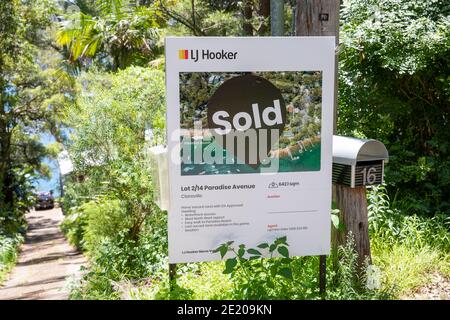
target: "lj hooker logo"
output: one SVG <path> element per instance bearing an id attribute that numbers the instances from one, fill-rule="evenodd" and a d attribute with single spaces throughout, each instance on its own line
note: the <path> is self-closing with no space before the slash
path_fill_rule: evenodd
<path id="1" fill-rule="evenodd" d="M 219 51 L 215 51 L 207 49 L 197 50 L 199 49 L 193 50 L 189 50 L 183 49 L 178 51 L 178 56 L 180 60 L 192 60 L 195 62 L 199 61 L 199 59 L 204 60 L 235 60 L 237 56 L 237 52 L 232 52 L 223 50 L 223 49 Z"/>

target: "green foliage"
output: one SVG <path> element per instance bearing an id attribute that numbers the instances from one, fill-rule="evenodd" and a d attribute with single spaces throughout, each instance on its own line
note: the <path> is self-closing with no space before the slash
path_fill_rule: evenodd
<path id="1" fill-rule="evenodd" d="M 25 238 L 20 234 L 16 234 L 12 236 L 8 236 L 0 233 L 0 286 L 5 278 L 7 274 L 15 263 L 18 257 L 18 253 L 19 247 L 23 242 Z"/>
<path id="2" fill-rule="evenodd" d="M 84 233 L 87 223 L 86 214 L 82 211 L 77 210 L 77 208 L 73 208 L 73 210 L 70 215 L 67 216 L 63 221 L 61 225 L 61 229 L 65 234 L 69 242 L 80 250 L 84 250 Z"/>
<path id="3" fill-rule="evenodd" d="M 132 5 L 129 0 L 96 0 L 98 10 L 89 12 L 78 11 L 74 12 L 68 12 L 66 19 L 62 24 L 56 38 L 59 45 L 64 46 L 69 52 L 68 58 L 72 63 L 77 61 L 86 62 L 93 57 L 99 57 L 99 62 L 104 65 L 105 57 L 110 57 L 112 70 L 123 69 L 131 65 L 143 65 L 159 53 L 156 45 L 159 35 L 157 29 L 166 22 L 162 18 L 157 5 L 148 6 Z"/>
<path id="4" fill-rule="evenodd" d="M 383 280 L 386 286 L 394 287 L 398 295 L 405 295 L 427 282 L 429 274 L 438 272 L 446 275 L 450 274 L 450 222 L 449 217 L 442 214 L 429 218 L 415 215 L 411 216 L 405 215 L 391 203 L 384 186 L 372 187 L 368 195 L 369 227 L 373 260 L 383 271 Z"/>
<path id="5" fill-rule="evenodd" d="M 242 30 L 242 25 L 239 20 L 239 11 L 236 10 L 236 6 L 232 4 L 228 6 L 221 7 L 220 4 L 216 3 L 217 7 L 212 7 L 208 1 L 201 0 L 196 2 L 193 9 L 192 4 L 190 0 L 174 1 L 161 1 L 161 9 L 166 19 L 172 19 L 175 23 L 168 26 L 167 32 L 172 35 L 219 35 L 217 36 L 238 35 Z"/>
<path id="6" fill-rule="evenodd" d="M 40 177 L 49 177 L 48 167 L 41 162 L 47 156 L 52 156 L 51 152 L 41 144 L 39 134 L 50 132 L 58 135 L 62 106 L 66 106 L 70 97 L 70 79 L 59 76 L 63 73 L 55 71 L 58 59 L 51 59 L 55 52 L 48 46 L 50 35 L 47 31 L 51 27 L 53 14 L 57 13 L 55 2 L 50 0 L 34 0 L 22 1 L 13 0 L 0 2 L 0 177 L 0 234 L 6 234 L 14 239 L 14 234 L 24 232 L 25 224 L 24 213 L 34 205 L 32 182 Z"/>
<path id="7" fill-rule="evenodd" d="M 294 280 L 292 275 L 291 262 L 289 255 L 288 246 L 286 237 L 276 238 L 272 244 L 262 243 L 255 248 L 247 248 L 242 244 L 234 249 L 232 241 L 226 243 L 217 248 L 215 251 L 220 253 L 222 259 L 226 256 L 228 252 L 232 252 L 233 257 L 226 258 L 224 274 L 230 274 L 235 288 L 234 292 L 235 298 L 240 299 L 288 298 L 290 294 L 289 286 L 289 282 Z M 268 260 L 262 258 L 267 255 L 271 258 L 277 256 L 281 258 Z"/>
<path id="8" fill-rule="evenodd" d="M 152 127 L 157 132 L 157 137 L 161 137 L 165 121 L 165 104 L 164 73 L 158 70 L 133 67 L 114 74 L 97 72 L 84 73 L 79 79 L 78 86 L 80 93 L 77 100 L 78 109 L 73 111 L 70 116 L 69 122 L 75 130 L 69 150 L 73 157 L 77 166 L 81 169 L 105 164 L 109 165 L 119 158 L 127 160 L 131 160 L 142 151 L 145 140 L 145 129 Z"/>
<path id="9" fill-rule="evenodd" d="M 152 186 L 145 154 L 145 130 L 150 126 L 154 128 L 155 138 L 161 142 L 164 125 L 164 79 L 161 71 L 133 67 L 114 74 L 106 74 L 95 72 L 83 75 L 80 80 L 83 91 L 77 101 L 78 109 L 70 115 L 69 120 L 74 130 L 74 135 L 67 147 L 76 167 L 76 173 L 67 180 L 67 188 L 63 208 L 70 218 L 71 212 L 90 211 L 84 220 L 80 217 L 71 220 L 86 224 L 87 235 L 91 234 L 93 240 L 99 231 L 90 227 L 95 225 L 100 226 L 113 216 L 118 218 L 109 221 L 123 221 L 122 227 L 128 229 L 131 237 L 136 241 L 147 217 L 154 211 Z M 75 243 L 81 243 L 79 236 L 84 233 L 74 223 L 71 234 Z M 98 203 L 99 198 L 106 202 L 105 207 Z M 88 207 L 82 205 L 90 201 L 94 201 Z M 95 247 L 96 240 L 91 244 Z"/>
<path id="10" fill-rule="evenodd" d="M 450 273 L 450 257 L 448 253 L 429 246 L 417 247 L 406 244 L 399 241 L 389 246 L 381 239 L 372 237 L 371 242 L 372 255 L 374 264 L 380 267 L 382 271 L 382 282 L 384 287 L 388 287 L 393 289 L 396 297 L 408 297 L 419 288 L 429 283 L 430 277 L 434 274 L 440 274 L 447 278 Z"/>
<path id="11" fill-rule="evenodd" d="M 448 1 L 440 0 L 416 1 L 402 0 L 398 1 L 348 0 L 343 2 L 341 16 L 342 22 L 341 35 L 342 47 L 340 51 L 340 100 L 338 129 L 341 134 L 358 135 L 377 139 L 385 143 L 390 154 L 390 160 L 386 170 L 386 179 L 389 192 L 396 195 L 394 201 L 405 212 L 431 215 L 450 212 L 450 182 L 450 131 L 447 129 L 450 117 L 450 40 L 450 26 Z"/>
<path id="12" fill-rule="evenodd" d="M 119 294 L 117 290 L 117 284 L 128 279 L 139 279 L 146 278 L 150 281 L 158 281 L 167 271 L 167 217 L 165 212 L 157 211 L 154 215 L 149 217 L 146 224 L 146 228 L 137 240 L 131 239 L 128 232 L 126 230 L 119 232 L 114 236 L 103 238 L 95 250 L 91 249 L 90 253 L 92 254 L 90 270 L 86 272 L 81 281 L 73 286 L 71 297 L 74 299 L 115 299 L 119 298 Z"/>
<path id="13" fill-rule="evenodd" d="M 167 20 L 171 21 L 166 28 L 165 32 L 171 35 L 217 36 L 266 36 L 270 35 L 270 1 L 266 0 L 223 1 L 197 0 L 193 4 L 191 0 L 165 0 L 159 1 L 162 14 Z M 285 10 L 284 14 L 285 30 L 285 35 L 292 35 L 292 9 L 293 3 L 289 1 L 285 1 Z"/>
<path id="14" fill-rule="evenodd" d="M 352 234 L 350 233 L 347 237 L 346 245 L 338 247 L 337 253 L 338 257 L 338 262 L 335 267 L 330 273 L 330 288 L 327 292 L 327 298 L 335 300 L 354 300 L 389 299 L 393 298 L 395 293 L 392 287 L 385 286 L 381 288 L 371 288 L 367 285 L 369 265 L 367 261 L 362 271 L 358 266 L 358 255 L 355 249 L 355 242 Z"/>
<path id="15" fill-rule="evenodd" d="M 317 257 L 301 257 L 293 258 L 289 257 L 287 238 L 283 237 L 275 240 L 272 244 L 262 243 L 255 248 L 246 249 L 244 245 L 234 248 L 232 241 L 223 244 L 216 249 L 223 259 L 230 252 L 234 255 L 226 259 L 224 274 L 229 274 L 233 287 L 232 298 L 240 299 L 320 299 L 317 277 L 319 267 Z M 358 257 L 354 247 L 354 241 L 351 236 L 344 247 L 338 247 L 338 261 L 336 271 L 329 265 L 329 275 L 326 298 L 333 299 L 386 299 L 392 297 L 393 291 L 385 288 L 381 290 L 375 289 L 368 289 L 366 285 L 366 270 L 359 271 L 357 265 Z M 267 255 L 270 259 L 261 259 Z M 274 255 L 279 257 L 274 259 Z"/>
<path id="16" fill-rule="evenodd" d="M 126 212 L 122 206 L 120 200 L 114 200 L 100 199 L 97 201 L 91 201 L 83 204 L 79 210 L 83 212 L 86 216 L 86 224 L 83 236 L 84 240 L 84 246 L 88 253 L 94 254 L 103 240 L 113 238 L 121 232 L 125 231 L 131 227 L 131 223 L 130 219 L 126 214 Z"/>
<path id="17" fill-rule="evenodd" d="M 450 252 L 450 217 L 443 214 L 436 214 L 434 217 L 428 218 L 415 215 L 409 216 L 402 213 L 399 209 L 394 207 L 395 204 L 391 205 L 385 186 L 382 185 L 377 187 L 373 187 L 368 194 L 368 200 L 369 204 L 368 208 L 370 233 L 377 238 L 382 238 L 387 246 L 398 243 L 413 248 L 421 249 L 425 247 L 431 247 L 442 250 L 442 252 Z"/>
<path id="18" fill-rule="evenodd" d="M 78 183 L 76 174 L 71 176 L 66 177 L 64 184 L 64 195 L 62 203 L 62 211 L 66 214 L 70 214 L 76 211 L 78 207 L 84 203 L 94 199 L 96 194 L 92 194 L 92 190 L 94 190 L 99 183 L 93 179 L 84 180 L 83 183 Z"/>
<path id="19" fill-rule="evenodd" d="M 141 300 L 166 300 L 170 299 L 177 300 L 182 300 L 191 299 L 195 300 L 214 299 L 233 299 L 233 286 L 229 279 L 228 275 L 223 274 L 223 263 L 219 261 L 214 262 L 181 264 L 177 265 L 176 281 L 174 281 L 170 284 L 166 273 L 157 281 L 145 284 L 137 284 L 125 289 L 124 294 L 126 298 Z"/>
<path id="20" fill-rule="evenodd" d="M 146 143 L 145 130 L 152 126 L 156 142 L 162 143 L 165 113 L 164 80 L 162 71 L 135 67 L 131 67 L 114 74 L 93 71 L 81 75 L 79 79 L 80 93 L 77 100 L 77 108 L 68 118 L 73 128 L 73 135 L 66 145 L 75 165 L 75 172 L 67 179 L 63 207 L 67 216 L 63 224 L 63 229 L 71 241 L 84 249 L 91 260 L 90 267 L 81 281 L 73 285 L 72 297 L 88 299 L 119 299 L 118 287 L 123 282 L 147 278 L 157 282 L 163 269 L 167 269 L 167 233 L 166 214 L 162 212 L 154 205 L 150 171 L 145 154 Z"/>

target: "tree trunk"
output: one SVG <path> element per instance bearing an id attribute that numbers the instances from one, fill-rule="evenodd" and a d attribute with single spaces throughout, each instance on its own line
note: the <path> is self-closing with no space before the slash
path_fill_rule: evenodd
<path id="1" fill-rule="evenodd" d="M 336 36 L 336 48 L 339 46 L 339 18 L 340 0 L 297 0 L 296 21 L 296 36 Z M 334 108 L 334 134 L 336 132 L 338 97 L 338 52 L 336 52 L 335 67 L 335 79 Z"/>
<path id="2" fill-rule="evenodd" d="M 191 11 L 192 19 L 192 23 L 194 34 L 194 35 L 198 35 L 196 33 L 196 25 L 195 8 L 195 0 L 191 0 Z"/>
<path id="3" fill-rule="evenodd" d="M 339 27 L 339 12 L 340 0 L 297 0 L 296 32 L 298 36 L 334 36 L 338 37 Z"/>
<path id="4" fill-rule="evenodd" d="M 1 120 L 2 127 L 0 130 L 0 210 L 2 211 L 12 207 L 14 199 L 14 193 L 12 187 L 13 183 L 13 179 L 11 175 L 10 168 L 11 138 L 11 134 L 6 127 L 6 123 Z"/>
<path id="5" fill-rule="evenodd" d="M 252 6 L 253 1 L 251 0 L 245 0 L 243 3 L 243 20 L 244 18 L 243 25 L 243 35 L 246 36 L 253 36 L 253 27 L 251 21 L 253 14 L 253 4 Z"/>
<path id="6" fill-rule="evenodd" d="M 270 0 L 260 0 L 259 3 L 258 14 L 267 21 L 270 16 Z M 268 27 L 268 21 L 263 22 L 258 30 L 258 36 L 262 36 L 266 34 L 269 28 Z"/>

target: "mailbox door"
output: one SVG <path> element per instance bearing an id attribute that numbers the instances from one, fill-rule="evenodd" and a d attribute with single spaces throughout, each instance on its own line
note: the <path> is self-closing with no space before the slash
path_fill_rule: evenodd
<path id="1" fill-rule="evenodd" d="M 375 160 L 373 161 L 360 161 L 356 163 L 355 170 L 355 187 L 360 186 L 365 186 L 378 185 L 383 183 L 384 165 L 384 160 Z"/>

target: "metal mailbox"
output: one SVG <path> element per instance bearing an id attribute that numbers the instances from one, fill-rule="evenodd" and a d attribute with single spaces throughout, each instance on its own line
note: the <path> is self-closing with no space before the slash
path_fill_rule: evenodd
<path id="1" fill-rule="evenodd" d="M 153 184 L 154 190 L 154 196 L 155 202 L 161 210 L 168 210 L 169 204 L 169 192 L 168 161 L 168 157 L 167 146 L 158 145 L 148 149 L 148 153 Z"/>
<path id="2" fill-rule="evenodd" d="M 388 162 L 388 152 L 384 144 L 376 140 L 370 139 L 361 139 L 350 137 L 339 136 L 335 135 L 333 138 L 333 183 L 338 184 L 345 185 L 353 188 L 361 186 L 369 186 L 382 184 L 384 180 L 384 164 Z"/>

